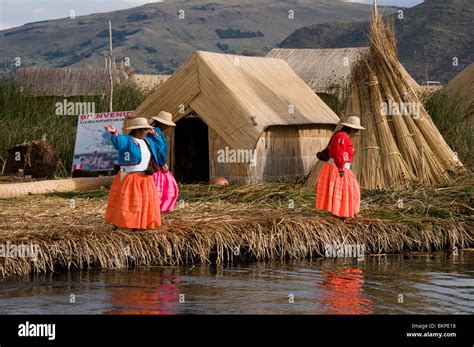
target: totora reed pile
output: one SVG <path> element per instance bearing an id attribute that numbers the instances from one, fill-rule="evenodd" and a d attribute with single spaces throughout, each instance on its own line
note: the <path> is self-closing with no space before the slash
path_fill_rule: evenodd
<path id="1" fill-rule="evenodd" d="M 453 174 L 463 171 L 463 166 L 458 157 L 448 146 L 424 107 L 398 59 L 395 32 L 393 23 L 386 24 L 374 5 L 369 30 L 370 49 L 367 54 L 354 66 L 348 91 L 348 98 L 342 120 L 350 116 L 358 116 L 366 129 L 354 136 L 353 142 L 356 153 L 352 169 L 362 188 L 370 189 L 401 188 L 414 181 L 430 185 L 451 181 Z M 321 163 L 317 162 L 310 172 L 306 185 L 315 188 Z"/>

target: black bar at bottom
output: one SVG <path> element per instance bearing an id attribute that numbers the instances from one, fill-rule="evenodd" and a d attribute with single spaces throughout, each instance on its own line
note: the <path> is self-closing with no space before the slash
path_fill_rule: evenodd
<path id="1" fill-rule="evenodd" d="M 49 315 L 35 316 L 14 315 L 0 317 L 0 347 L 31 345 L 71 346 L 81 344 L 96 346 L 102 343 L 108 346 L 128 344 L 132 346 L 153 345 L 162 345 L 168 341 L 180 345 L 186 342 L 209 345 L 234 343 L 247 345 L 258 340 L 264 340 L 266 346 L 273 342 L 281 344 L 289 338 L 292 346 L 307 345 L 315 346 L 332 344 L 336 346 L 344 345 L 381 346 L 400 346 L 404 345 L 421 346 L 427 345 L 450 346 L 474 346 L 473 316 L 436 315 L 346 316 L 265 316 L 261 315 L 253 316 L 125 316 L 73 315 L 55 316 Z"/>

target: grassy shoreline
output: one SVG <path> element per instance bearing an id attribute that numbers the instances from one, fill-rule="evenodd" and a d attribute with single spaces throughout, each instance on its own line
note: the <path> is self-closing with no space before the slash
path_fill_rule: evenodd
<path id="1" fill-rule="evenodd" d="M 364 192 L 361 215 L 354 219 L 340 220 L 314 208 L 314 190 L 291 184 L 269 184 L 240 187 L 214 187 L 203 185 L 182 185 L 180 199 L 185 205 L 165 217 L 162 228 L 152 231 L 137 231 L 121 230 L 113 232 L 103 219 L 107 198 L 107 191 L 97 191 L 85 193 L 59 193 L 0 200 L 0 243 L 33 243 L 39 246 L 38 260 L 34 261 L 24 258 L 0 258 L 0 272 L 4 276 L 95 267 L 110 269 L 157 265 L 171 265 L 191 263 L 216 263 L 316 258 L 324 256 L 324 246 L 335 242 L 339 244 L 365 244 L 368 254 L 399 253 L 418 251 L 439 251 L 474 247 L 473 178 L 468 176 L 459 179 L 455 184 L 429 188 L 414 185 L 410 190 Z M 400 208 L 400 198 L 404 202 Z"/>

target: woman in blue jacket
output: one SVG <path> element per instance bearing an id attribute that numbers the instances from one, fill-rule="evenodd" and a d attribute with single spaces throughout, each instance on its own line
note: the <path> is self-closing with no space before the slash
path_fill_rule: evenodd
<path id="1" fill-rule="evenodd" d="M 157 229 L 161 224 L 161 216 L 159 204 L 159 196 L 153 181 L 152 175 L 159 161 L 159 157 L 155 147 L 146 136 L 153 129 L 145 118 L 132 118 L 126 130 L 130 131 L 129 135 L 120 135 L 115 127 L 109 125 L 104 128 L 112 135 L 111 139 L 113 146 L 119 151 L 119 159 L 120 171 L 116 176 L 111 187 L 106 211 L 105 220 L 111 223 L 117 228 L 140 229 Z"/>
<path id="2" fill-rule="evenodd" d="M 160 206 L 161 212 L 169 212 L 173 211 L 179 192 L 178 186 L 166 163 L 167 159 L 168 143 L 164 134 L 170 127 L 174 127 L 176 125 L 172 120 L 172 114 L 162 111 L 156 116 L 152 117 L 152 125 L 154 129 L 147 136 L 154 145 L 158 156 L 158 163 L 161 169 L 153 174 L 153 178 L 160 197 Z"/>

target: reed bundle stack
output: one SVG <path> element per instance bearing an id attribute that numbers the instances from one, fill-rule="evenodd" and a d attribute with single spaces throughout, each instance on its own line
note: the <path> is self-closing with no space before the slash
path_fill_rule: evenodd
<path id="1" fill-rule="evenodd" d="M 450 149 L 425 109 L 403 67 L 398 59 L 394 24 L 385 22 L 374 5 L 369 30 L 370 50 L 353 68 L 346 107 L 341 122 L 351 116 L 359 117 L 366 130 L 360 131 L 353 139 L 356 154 L 352 168 L 362 188 L 370 189 L 393 188 L 400 188 L 412 181 L 418 181 L 430 185 L 451 180 L 451 174 L 462 170 L 463 166 L 456 154 Z M 316 163 L 307 180 L 307 186 L 315 186 L 321 163 Z"/>

